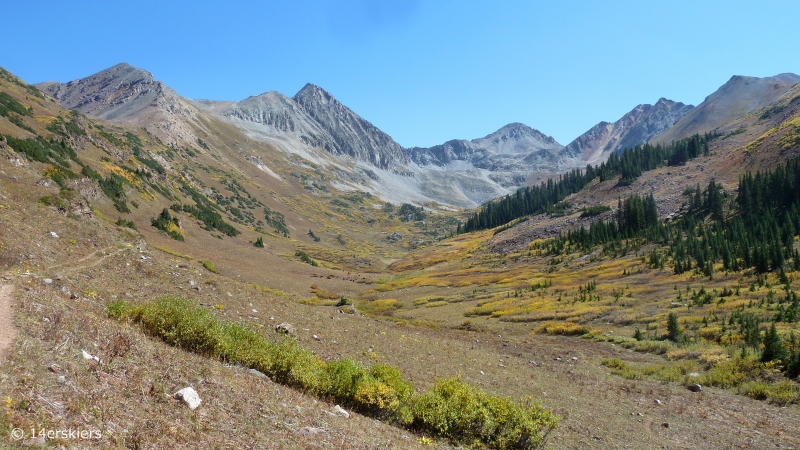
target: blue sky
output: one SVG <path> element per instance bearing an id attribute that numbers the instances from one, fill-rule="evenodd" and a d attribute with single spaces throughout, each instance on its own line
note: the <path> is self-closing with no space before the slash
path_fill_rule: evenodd
<path id="1" fill-rule="evenodd" d="M 291 97 L 309 81 L 322 87 L 360 115 L 391 135 L 403 146 L 432 146 L 450 139 L 482 137 L 511 122 L 522 122 L 566 144 L 601 120 L 614 121 L 639 103 L 654 103 L 661 97 L 696 105 L 734 75 L 768 76 L 783 72 L 800 73 L 797 45 L 800 40 L 800 1 L 681 1 L 659 2 L 625 1 L 370 1 L 364 0 L 272 2 L 69 1 L 30 1 L 5 3 L 0 64 L 30 83 L 51 80 L 65 82 L 92 74 L 122 61 L 145 69 L 185 97 L 238 100 L 274 89 Z"/>

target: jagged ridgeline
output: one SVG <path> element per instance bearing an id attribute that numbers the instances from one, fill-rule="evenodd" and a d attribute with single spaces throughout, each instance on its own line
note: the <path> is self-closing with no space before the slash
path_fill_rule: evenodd
<path id="1" fill-rule="evenodd" d="M 571 194 L 578 192 L 598 176 L 601 182 L 619 176 L 619 185 L 629 185 L 644 172 L 668 165 L 673 166 L 682 164 L 701 155 L 707 155 L 709 151 L 708 143 L 720 135 L 715 133 L 707 133 L 703 135 L 698 134 L 665 146 L 647 144 L 626 149 L 620 155 L 612 154 L 607 161 L 595 166 L 587 165 L 585 170 L 575 169 L 561 176 L 556 180 L 551 179 L 538 185 L 519 189 L 516 193 L 486 203 L 469 219 L 463 224 L 458 226 L 457 233 L 470 232 L 501 226 L 521 217 L 545 212 Z"/>

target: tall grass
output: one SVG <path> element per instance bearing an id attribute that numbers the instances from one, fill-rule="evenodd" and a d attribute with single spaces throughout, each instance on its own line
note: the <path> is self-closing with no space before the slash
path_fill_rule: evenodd
<path id="1" fill-rule="evenodd" d="M 241 324 L 220 321 L 213 313 L 181 297 L 167 296 L 155 301 L 132 305 L 120 300 L 108 303 L 108 315 L 118 320 L 130 320 L 141 325 L 144 330 L 171 345 L 230 363 L 237 363 L 260 371 L 278 382 L 326 399 L 332 399 L 363 414 L 426 434 L 448 439 L 455 444 L 480 445 L 504 449 L 527 449 L 543 447 L 550 432 L 559 420 L 549 411 L 528 399 L 518 403 L 507 397 L 494 396 L 454 378 L 440 380 L 429 392 L 417 393 L 409 381 L 403 379 L 397 368 L 384 364 L 367 367 L 350 358 L 325 362 L 317 355 L 303 348 L 292 338 L 286 337 L 276 342 L 270 341 L 258 332 Z"/>

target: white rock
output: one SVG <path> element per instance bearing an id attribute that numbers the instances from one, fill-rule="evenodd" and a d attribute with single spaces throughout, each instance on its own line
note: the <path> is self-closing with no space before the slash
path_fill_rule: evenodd
<path id="1" fill-rule="evenodd" d="M 85 360 L 92 360 L 97 362 L 101 362 L 100 361 L 99 357 L 92 355 L 84 350 L 82 350 L 82 355 Z"/>
<path id="2" fill-rule="evenodd" d="M 350 414 L 339 405 L 335 405 L 333 408 L 334 413 L 343 417 L 348 418 L 350 417 Z"/>
<path id="3" fill-rule="evenodd" d="M 58 377 L 58 383 L 63 384 L 66 382 L 66 377 L 63 375 L 62 375 Z"/>
<path id="4" fill-rule="evenodd" d="M 50 236 L 54 238 L 58 238 L 60 236 L 55 232 L 51 231 L 50 234 Z"/>
<path id="5" fill-rule="evenodd" d="M 324 428 L 308 427 L 303 427 L 299 432 L 300 435 L 305 436 L 315 436 L 319 434 L 326 434 L 327 432 Z"/>
<path id="6" fill-rule="evenodd" d="M 175 399 L 183 401 L 190 409 L 194 410 L 200 405 L 202 401 L 197 392 L 191 387 L 185 387 L 173 395 Z"/>
<path id="7" fill-rule="evenodd" d="M 255 376 L 261 378 L 269 379 L 269 377 L 263 373 L 255 369 L 249 369 L 249 371 L 248 371 L 250 374 Z"/>

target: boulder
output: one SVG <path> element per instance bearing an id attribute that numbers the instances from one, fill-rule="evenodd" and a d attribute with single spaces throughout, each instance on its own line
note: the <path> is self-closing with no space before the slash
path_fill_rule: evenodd
<path id="1" fill-rule="evenodd" d="M 693 392 L 701 392 L 702 390 L 702 389 L 701 385 L 697 384 L 692 384 L 687 386 L 687 389 Z"/>
<path id="2" fill-rule="evenodd" d="M 93 361 L 98 363 L 100 362 L 100 358 L 96 356 L 92 355 L 84 350 L 82 350 L 82 355 L 85 360 L 89 361 Z"/>
<path id="3" fill-rule="evenodd" d="M 249 373 L 259 378 L 269 379 L 269 377 L 263 373 L 255 369 L 249 369 Z"/>
<path id="4" fill-rule="evenodd" d="M 191 387 L 186 387 L 175 393 L 173 397 L 178 400 L 182 401 L 192 410 L 196 409 L 200 405 L 202 401 L 197 392 Z"/>
<path id="5" fill-rule="evenodd" d="M 286 322 L 282 322 L 284 323 L 278 324 L 275 328 L 276 333 L 280 333 L 294 336 L 295 334 L 296 336 L 296 331 L 294 327 L 290 324 Z"/>
<path id="6" fill-rule="evenodd" d="M 345 418 L 349 418 L 350 414 L 344 409 L 339 405 L 334 405 L 333 410 L 334 414 L 341 416 Z"/>

